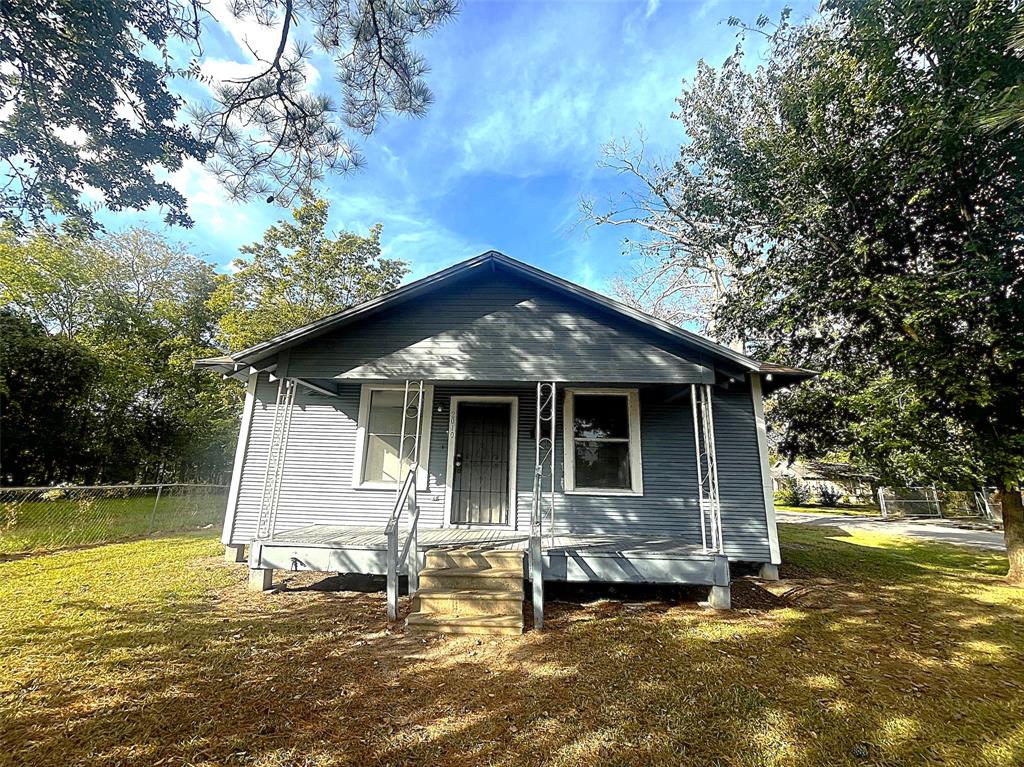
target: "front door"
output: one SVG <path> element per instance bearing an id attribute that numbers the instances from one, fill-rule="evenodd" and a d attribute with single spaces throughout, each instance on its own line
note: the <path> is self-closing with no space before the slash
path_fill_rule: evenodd
<path id="1" fill-rule="evenodd" d="M 462 402 L 458 404 L 457 422 L 453 465 L 451 523 L 459 525 L 507 525 L 509 520 L 510 430 L 511 405 L 507 403 Z"/>

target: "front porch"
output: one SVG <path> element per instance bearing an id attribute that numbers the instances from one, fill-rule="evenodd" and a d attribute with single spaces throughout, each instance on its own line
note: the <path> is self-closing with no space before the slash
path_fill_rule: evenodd
<path id="1" fill-rule="evenodd" d="M 714 587 L 713 602 L 720 604 L 728 600 L 729 568 L 727 557 L 707 550 L 680 537 L 633 534 L 599 534 L 573 535 L 543 535 L 540 542 L 543 580 L 582 582 L 589 581 L 643 583 L 684 583 Z M 249 554 L 249 567 L 257 570 L 304 570 L 388 575 L 388 535 L 384 528 L 310 525 L 276 533 L 271 539 L 253 541 Z M 530 533 L 495 529 L 421 528 L 417 534 L 416 547 L 410 547 L 408 529 L 398 531 L 398 551 L 417 550 L 417 570 L 421 570 L 430 549 L 457 549 L 483 552 L 499 550 L 525 551 L 524 578 L 530 575 Z M 397 572 L 408 574 L 409 557 L 402 557 Z"/>
<path id="2" fill-rule="evenodd" d="M 421 381 L 361 385 L 352 481 L 355 492 L 397 493 L 385 525 L 362 513 L 367 522 L 332 523 L 303 524 L 304 512 L 279 515 L 281 489 L 286 483 L 286 454 L 298 390 L 309 382 L 280 377 L 268 442 L 255 536 L 248 538 L 251 585 L 269 589 L 274 569 L 386 575 L 389 618 L 398 618 L 398 576 L 407 575 L 409 593 L 419 592 L 421 570 L 427 570 L 432 583 L 450 577 L 453 590 L 487 591 L 495 574 L 519 580 L 518 594 L 529 580 L 535 627 L 543 627 L 543 581 L 692 584 L 709 587 L 712 607 L 730 607 L 729 566 L 723 540 L 711 401 L 713 385 L 706 383 L 647 390 L 647 443 L 673 444 L 655 451 L 646 468 L 657 489 L 644 488 L 641 444 L 640 387 L 561 387 L 554 381 L 482 394 L 467 394 L 449 386 L 435 404 L 435 386 Z M 695 493 L 679 493 L 680 468 L 676 455 L 695 462 Z M 445 465 L 431 470 L 430 442 L 445 444 Z M 464 576 L 460 567 L 437 567 L 435 563 L 453 558 L 469 561 L 474 577 Z M 629 525 L 604 533 L 599 518 L 631 517 Z M 533 466 L 530 499 L 517 466 Z M 510 553 L 519 553 L 515 567 L 494 567 L 489 560 L 511 561 Z M 434 431 L 434 415 L 448 414 L 447 422 Z M 521 420 L 518 406 L 531 406 L 532 413 Z M 644 532 L 644 519 L 656 532 Z"/>

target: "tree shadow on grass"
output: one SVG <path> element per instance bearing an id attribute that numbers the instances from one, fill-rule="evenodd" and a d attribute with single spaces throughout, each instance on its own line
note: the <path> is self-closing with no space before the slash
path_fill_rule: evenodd
<path id="1" fill-rule="evenodd" d="M 952 577 L 924 562 L 872 575 L 885 567 L 883 551 L 864 551 L 824 536 L 796 541 L 799 577 L 784 586 L 834 589 L 827 608 L 779 606 L 720 613 L 699 608 L 681 595 L 651 593 L 550 595 L 545 630 L 513 638 L 443 638 L 411 634 L 385 620 L 382 593 L 305 589 L 309 576 L 285 576 L 283 591 L 266 595 L 244 592 L 240 570 L 223 589 L 176 599 L 119 605 L 91 592 L 62 607 L 91 617 L 64 635 L 55 654 L 15 668 L 14 685 L 3 685 L 0 764 L 244 764 L 248 765 L 487 764 L 1015 764 L 1024 759 L 1024 639 L 1021 635 L 1024 601 L 985 591 L 988 575 L 951 589 Z M 848 594 L 858 594 L 874 606 L 874 614 L 858 613 Z M 221 575 L 228 566 L 206 563 L 202 572 Z M 822 558 L 837 567 L 816 572 Z"/>

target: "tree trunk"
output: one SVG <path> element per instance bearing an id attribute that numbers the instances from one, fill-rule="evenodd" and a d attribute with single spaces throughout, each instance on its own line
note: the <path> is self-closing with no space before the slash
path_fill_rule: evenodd
<path id="1" fill-rule="evenodd" d="M 1009 562 L 1008 581 L 1013 584 L 1024 585 L 1024 505 L 1020 491 L 1000 486 L 999 490 L 1001 499 L 1004 532 Z"/>

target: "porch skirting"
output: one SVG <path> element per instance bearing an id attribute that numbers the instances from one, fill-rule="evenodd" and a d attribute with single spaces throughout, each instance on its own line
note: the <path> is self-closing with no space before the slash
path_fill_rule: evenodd
<path id="1" fill-rule="evenodd" d="M 729 566 L 726 556 L 707 552 L 685 539 L 668 536 L 619 534 L 546 535 L 542 540 L 543 578 L 550 581 L 661 583 L 725 586 L 729 585 Z M 251 542 L 249 568 L 372 574 L 386 574 L 387 540 L 382 528 L 312 525 L 275 534 L 271 539 Z M 529 572 L 529 534 L 505 530 L 446 528 L 431 528 L 419 530 L 418 543 L 421 568 L 428 550 L 443 548 L 525 551 L 524 578 Z M 404 549 L 404 538 L 398 548 Z"/>

